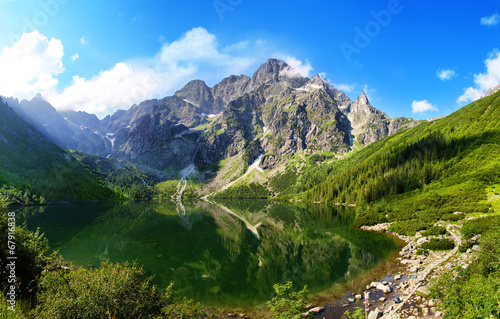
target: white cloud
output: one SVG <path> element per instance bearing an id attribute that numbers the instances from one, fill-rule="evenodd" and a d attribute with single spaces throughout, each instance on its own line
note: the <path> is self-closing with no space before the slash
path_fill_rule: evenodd
<path id="1" fill-rule="evenodd" d="M 445 69 L 441 68 L 436 71 L 436 76 L 443 81 L 451 80 L 452 79 L 457 76 L 458 76 L 456 72 L 455 71 L 450 69 Z"/>
<path id="2" fill-rule="evenodd" d="M 464 94 L 458 98 L 458 102 L 462 104 L 474 101 L 482 97 L 486 92 L 488 90 L 497 86 L 500 82 L 500 51 L 497 49 L 495 49 L 484 62 L 486 67 L 486 72 L 484 73 L 474 74 L 474 79 L 475 87 L 469 87 L 464 89 Z"/>
<path id="3" fill-rule="evenodd" d="M 437 107 L 429 102 L 430 101 L 424 100 L 418 101 L 414 100 L 412 103 L 412 112 L 413 114 L 418 113 L 423 113 L 429 111 L 438 111 Z"/>
<path id="4" fill-rule="evenodd" d="M 227 53 L 231 52 L 244 50 L 247 49 L 249 42 L 250 41 L 243 41 L 232 45 L 230 45 L 224 48 L 223 51 Z"/>
<path id="5" fill-rule="evenodd" d="M 465 89 L 464 90 L 464 94 L 459 97 L 458 100 L 459 103 L 463 104 L 474 101 L 479 99 L 483 96 L 483 92 L 480 91 L 480 90 L 470 87 Z"/>
<path id="6" fill-rule="evenodd" d="M 110 70 L 102 71 L 96 76 L 88 80 L 74 75 L 72 85 L 64 89 L 62 93 L 54 92 L 47 92 L 47 100 L 57 108 L 64 109 L 82 110 L 102 116 L 110 113 L 121 107 L 128 107 L 145 99 L 152 98 L 155 93 L 161 90 L 162 80 L 153 70 L 135 68 L 126 63 L 118 63 Z"/>
<path id="7" fill-rule="evenodd" d="M 100 118 L 119 109 L 125 109 L 146 99 L 161 98 L 180 88 L 190 80 L 198 78 L 214 83 L 229 75 L 246 73 L 257 59 L 230 55 L 219 50 L 216 37 L 203 28 L 196 28 L 187 32 L 176 41 L 164 44 L 161 49 L 154 57 L 118 63 L 111 69 L 102 71 L 97 75 L 89 79 L 74 75 L 72 84 L 61 92 L 54 90 L 46 93 L 47 100 L 59 109 L 66 109 L 81 110 L 97 114 Z"/>
<path id="8" fill-rule="evenodd" d="M 356 86 L 356 84 L 333 84 L 333 86 L 339 90 L 343 91 L 348 93 L 353 92 Z"/>
<path id="9" fill-rule="evenodd" d="M 77 60 L 79 57 L 79 55 L 77 54 L 73 54 L 75 55 L 72 55 L 71 59 L 73 62 Z"/>
<path id="10" fill-rule="evenodd" d="M 280 54 L 278 54 L 278 57 L 283 59 L 290 67 L 290 68 L 284 70 L 283 69 L 281 73 L 287 76 L 291 77 L 300 76 L 305 77 L 309 77 L 310 72 L 314 69 L 313 68 L 310 64 L 310 62 L 306 59 L 305 63 L 293 57 L 288 55 L 289 56 L 280 57 Z"/>
<path id="11" fill-rule="evenodd" d="M 14 96 L 18 98 L 30 98 L 39 92 L 49 90 L 57 86 L 58 82 L 56 76 L 64 71 L 64 67 L 62 62 L 63 52 L 63 44 L 54 38 L 50 39 L 36 31 L 23 34 L 20 40 L 11 47 L 7 47 L 2 50 L 0 57 L 0 94 L 6 96 Z"/>
<path id="12" fill-rule="evenodd" d="M 499 22 L 500 24 L 500 15 L 496 14 L 491 15 L 493 16 L 486 17 L 482 17 L 480 20 L 480 24 L 486 26 L 491 27 L 497 25 Z"/>
<path id="13" fill-rule="evenodd" d="M 80 42 L 83 46 L 84 45 L 88 44 L 88 41 L 85 36 L 83 36 L 80 38 Z"/>

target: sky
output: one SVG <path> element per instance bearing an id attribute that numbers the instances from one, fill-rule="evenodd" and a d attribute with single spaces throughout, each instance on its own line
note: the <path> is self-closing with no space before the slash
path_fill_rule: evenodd
<path id="1" fill-rule="evenodd" d="M 230 74 L 252 75 L 268 58 L 281 58 L 305 76 L 320 74 L 354 100 L 365 90 L 372 105 L 393 117 L 403 116 L 422 119 L 449 114 L 484 95 L 486 91 L 500 83 L 500 0 L 471 1 L 391 0 L 355 0 L 345 1 L 309 0 L 268 1 L 254 0 L 186 0 L 182 1 L 154 0 L 0 0 L 0 95 L 22 99 L 30 99 L 39 93 L 59 110 L 68 109 L 86 111 L 102 117 L 147 99 L 169 96 L 193 79 L 202 79 L 211 87 Z"/>

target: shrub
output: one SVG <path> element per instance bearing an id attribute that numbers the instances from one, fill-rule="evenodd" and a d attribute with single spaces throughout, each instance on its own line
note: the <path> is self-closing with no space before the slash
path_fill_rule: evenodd
<path id="1" fill-rule="evenodd" d="M 362 308 L 356 307 L 352 314 L 347 311 L 343 313 L 342 319 L 365 319 L 365 313 Z"/>
<path id="2" fill-rule="evenodd" d="M 423 230 L 430 226 L 429 225 L 429 224 L 417 219 L 410 219 L 412 220 L 408 220 L 395 222 L 390 226 L 388 230 L 400 234 L 400 235 L 413 236 L 415 235 L 417 231 Z"/>
<path id="3" fill-rule="evenodd" d="M 451 213 L 446 213 L 448 214 L 444 214 L 441 216 L 441 220 L 446 221 L 457 221 L 462 219 L 466 216 L 463 214 L 456 214 L 458 215 Z"/>
<path id="4" fill-rule="evenodd" d="M 493 229 L 500 226 L 500 216 L 488 216 L 488 217 L 465 221 L 461 231 L 463 235 L 466 239 L 472 238 L 476 234 L 481 234 L 489 232 Z"/>
<path id="5" fill-rule="evenodd" d="M 437 250 L 446 250 L 453 249 L 455 246 L 454 241 L 451 240 L 446 238 L 442 239 L 433 238 L 428 242 L 422 243 L 421 246 L 422 249 Z"/>
<path id="6" fill-rule="evenodd" d="M 437 236 L 446 234 L 446 228 L 442 226 L 434 226 L 429 228 L 421 234 L 423 235 L 421 236 Z"/>
<path id="7" fill-rule="evenodd" d="M 16 280 L 17 292 L 21 298 L 33 298 L 36 292 L 38 280 L 44 268 L 48 263 L 51 257 L 49 254 L 49 245 L 47 239 L 39 231 L 33 232 L 29 231 L 25 225 L 16 225 L 14 242 L 16 243 L 15 252 L 17 258 L 16 263 Z M 2 283 L 7 283 L 7 277 L 9 274 L 7 256 L 9 256 L 8 242 L 7 238 L 0 240 L 0 279 Z M 15 221 L 14 213 L 0 213 L 0 234 L 5 234 L 6 238 L 9 231 L 9 222 Z M 2 284 L 2 290 L 5 292 L 10 285 L 6 285 Z"/>
<path id="8" fill-rule="evenodd" d="M 416 255 L 424 255 L 428 254 L 428 250 L 426 249 L 422 249 L 420 248 L 416 250 Z"/>
<path id="9" fill-rule="evenodd" d="M 141 281 L 145 271 L 136 264 L 115 264 L 104 261 L 99 269 L 80 269 L 69 271 L 62 270 L 49 272 L 43 275 L 40 283 L 39 304 L 33 312 L 35 317 L 40 318 L 138 318 L 146 318 L 160 315 L 162 306 L 160 294 L 151 282 L 151 277 Z"/>
<path id="10" fill-rule="evenodd" d="M 179 319 L 190 318 L 205 318 L 206 314 L 201 304 L 190 299 L 184 298 L 178 302 L 174 298 L 174 292 L 173 288 L 174 282 L 172 282 L 167 288 L 164 296 L 165 300 L 168 305 L 162 309 L 162 314 L 167 318 L 175 318 Z"/>
<path id="11" fill-rule="evenodd" d="M 267 303 L 268 305 L 274 313 L 272 318 L 279 319 L 304 318 L 302 314 L 306 310 L 306 306 L 308 305 L 309 301 L 307 297 L 307 285 L 301 291 L 297 292 L 292 292 L 292 282 L 290 281 L 284 284 L 275 284 L 273 287 L 275 291 L 276 295 L 272 300 Z"/>

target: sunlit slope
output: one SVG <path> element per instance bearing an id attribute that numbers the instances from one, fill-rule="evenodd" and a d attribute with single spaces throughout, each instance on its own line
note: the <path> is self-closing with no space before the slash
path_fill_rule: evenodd
<path id="1" fill-rule="evenodd" d="M 62 149 L 44 139 L 40 133 L 30 125 L 21 119 L 11 108 L 0 102 L 0 186 L 13 187 L 24 191 L 29 190 L 33 193 L 42 196 L 48 200 L 80 200 L 107 199 L 115 196 L 111 190 L 103 186 L 99 180 L 94 176 L 79 162 Z"/>
<path id="2" fill-rule="evenodd" d="M 383 139 L 333 164 L 316 167 L 305 171 L 287 192 L 294 194 L 295 198 L 310 201 L 348 203 L 358 204 L 357 224 L 368 224 L 385 221 L 410 220 L 426 223 L 442 218 L 448 218 L 450 213 L 457 211 L 472 212 L 489 210 L 485 190 L 487 186 L 500 180 L 500 92 L 470 104 L 443 119 L 426 123 Z"/>

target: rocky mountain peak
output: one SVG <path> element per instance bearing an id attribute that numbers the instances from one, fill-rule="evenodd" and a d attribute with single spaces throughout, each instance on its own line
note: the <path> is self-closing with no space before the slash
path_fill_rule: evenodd
<path id="1" fill-rule="evenodd" d="M 181 90 L 177 91 L 174 95 L 185 100 L 185 101 L 194 105 L 200 108 L 203 112 L 207 113 L 211 113 L 212 109 L 213 102 L 213 98 L 211 90 L 204 81 L 200 80 L 192 80 L 184 86 Z"/>
<path id="2" fill-rule="evenodd" d="M 267 60 L 264 64 L 260 66 L 253 76 L 251 82 L 247 91 L 248 92 L 262 85 L 267 84 L 274 84 L 284 82 L 288 83 L 291 87 L 296 88 L 303 86 L 309 79 L 303 76 L 296 70 L 291 67 L 285 62 L 281 60 L 272 58 Z"/>
<path id="3" fill-rule="evenodd" d="M 272 58 L 270 59 L 269 59 L 257 69 L 252 78 L 253 79 L 257 80 L 261 80 L 266 79 L 272 77 L 278 77 L 282 71 L 288 68 L 290 68 L 288 64 L 281 60 Z M 262 82 L 264 81 L 259 81 Z"/>
<path id="4" fill-rule="evenodd" d="M 362 91 L 361 95 L 357 98 L 356 103 L 359 105 L 370 105 L 370 103 L 364 91 Z"/>
<path id="5" fill-rule="evenodd" d="M 343 91 L 339 90 L 332 85 L 329 81 L 322 76 L 317 74 L 311 78 L 307 84 L 307 86 L 315 88 L 323 88 L 329 94 L 332 99 L 337 102 L 339 107 L 345 107 L 347 104 L 352 102 L 345 94 Z"/>

